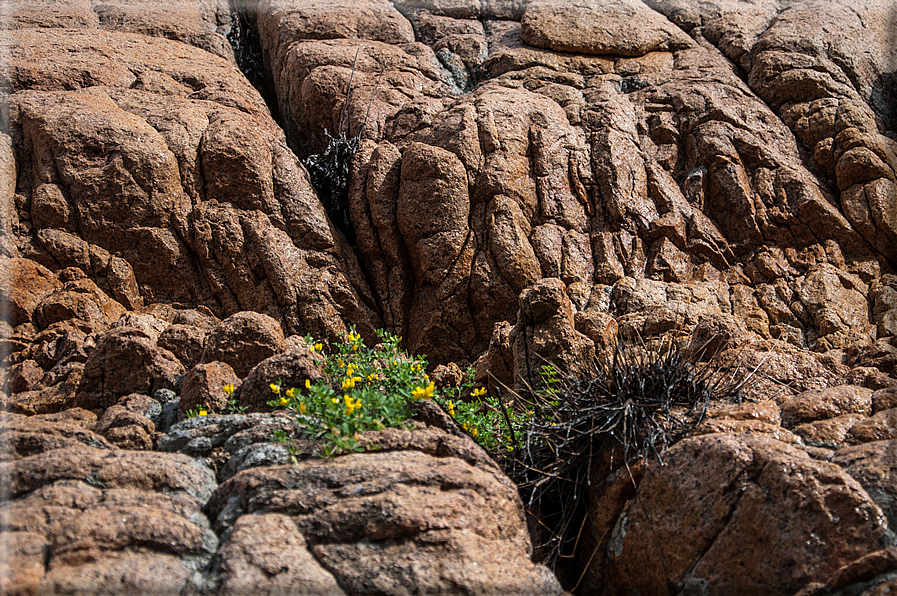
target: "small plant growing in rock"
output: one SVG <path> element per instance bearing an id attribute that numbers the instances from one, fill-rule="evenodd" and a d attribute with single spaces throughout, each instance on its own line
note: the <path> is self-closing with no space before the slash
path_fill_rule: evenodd
<path id="1" fill-rule="evenodd" d="M 530 408 L 512 408 L 502 404 L 497 396 L 489 396 L 485 388 L 475 387 L 473 380 L 474 370 L 471 366 L 467 371 L 463 382 L 457 387 L 446 389 L 446 395 L 437 395 L 436 400 L 451 417 L 475 440 L 494 457 L 501 457 L 503 453 L 513 451 L 515 440 L 522 439 L 524 431 L 534 411 Z"/>
<path id="2" fill-rule="evenodd" d="M 189 409 L 185 412 L 187 418 L 194 418 L 200 416 L 205 416 L 209 414 L 209 409 L 203 405 L 199 405 L 199 406 Z"/>
<path id="3" fill-rule="evenodd" d="M 663 452 L 701 422 L 712 400 L 740 400 L 740 390 L 756 371 L 748 372 L 742 367 L 727 368 L 717 363 L 715 353 L 708 354 L 707 343 L 697 346 L 693 337 L 681 342 L 665 336 L 655 349 L 649 349 L 644 342 L 618 336 L 613 349 L 606 355 L 584 365 L 582 370 L 564 374 L 549 366 L 542 367 L 542 385 L 533 392 L 533 399 L 538 405 L 518 451 L 504 461 L 505 470 L 518 486 L 528 508 L 539 510 L 543 517 L 543 525 L 550 528 L 552 537 L 546 546 L 547 564 L 553 564 L 564 548 L 575 548 L 584 497 L 594 456 L 606 449 L 620 449 L 619 463 L 628 467 L 632 458 L 655 459 L 663 466 Z"/>
<path id="4" fill-rule="evenodd" d="M 325 356 L 324 372 L 326 379 L 322 381 L 306 380 L 304 387 L 284 387 L 280 381 L 271 382 L 270 387 L 275 398 L 267 403 L 273 407 L 282 407 L 295 412 L 301 422 L 311 429 L 314 437 L 323 440 L 323 448 L 319 455 L 327 457 L 364 450 L 358 443 L 358 432 L 405 426 L 413 415 L 411 404 L 416 401 L 434 398 L 435 386 L 426 373 L 426 362 L 422 357 L 412 358 L 399 348 L 400 338 L 384 331 L 377 332 L 381 342 L 374 349 L 365 346 L 361 336 L 352 328 L 343 341 L 335 347 L 335 353 Z M 316 351 L 323 351 L 323 345 L 314 343 Z"/>

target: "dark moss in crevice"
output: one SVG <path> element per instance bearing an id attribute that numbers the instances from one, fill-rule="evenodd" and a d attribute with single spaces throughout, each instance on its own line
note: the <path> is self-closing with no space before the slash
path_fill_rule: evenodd
<path id="1" fill-rule="evenodd" d="M 226 36 L 233 50 L 236 62 L 241 71 L 260 94 L 266 103 L 273 118 L 281 126 L 281 121 L 276 94 L 271 83 L 265 73 L 263 52 L 257 28 L 253 19 L 241 0 L 229 0 L 231 20 L 230 29 Z"/>

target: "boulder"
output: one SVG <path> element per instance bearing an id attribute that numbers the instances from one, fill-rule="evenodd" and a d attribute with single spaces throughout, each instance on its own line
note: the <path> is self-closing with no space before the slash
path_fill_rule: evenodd
<path id="1" fill-rule="evenodd" d="M 221 322 L 207 337 L 202 357 L 202 363 L 221 362 L 230 366 L 240 379 L 244 378 L 254 366 L 267 358 L 284 350 L 284 334 L 278 322 L 270 317 L 256 312 L 239 312 Z"/>
<path id="2" fill-rule="evenodd" d="M 266 402 L 277 399 L 272 390 L 270 384 L 280 382 L 284 391 L 292 387 L 304 390 L 306 381 L 315 382 L 326 378 L 322 367 L 323 359 L 315 352 L 306 346 L 265 359 L 254 367 L 244 379 L 237 396 L 240 405 L 248 407 L 250 411 L 266 411 L 270 409 Z"/>
<path id="3" fill-rule="evenodd" d="M 176 592 L 188 585 L 198 585 L 194 574 L 209 563 L 218 546 L 218 538 L 211 530 L 201 508 L 214 486 L 213 473 L 186 456 L 133 451 L 101 450 L 82 445 L 46 451 L 1 464 L 5 477 L 9 479 L 9 494 L 0 505 L 6 524 L 4 537 L 19 545 L 28 544 L 31 551 L 23 548 L 15 553 L 26 565 L 8 580 L 31 586 L 39 592 L 60 593 L 79 591 L 94 593 L 119 593 L 140 590 Z M 41 567 L 33 569 L 33 559 L 21 559 L 29 552 L 47 557 Z M 41 547 L 42 541 L 53 545 L 52 550 Z"/>
<path id="4" fill-rule="evenodd" d="M 267 548 L 262 528 L 291 527 L 290 549 L 304 559 L 303 545 L 345 591 L 408 594 L 423 588 L 437 592 L 463 590 L 491 594 L 560 594 L 564 592 L 550 573 L 529 561 L 530 544 L 516 490 L 504 477 L 452 457 L 435 457 L 416 451 L 350 454 L 330 461 L 310 459 L 288 468 L 277 466 L 244 470 L 221 485 L 209 504 L 209 511 L 217 517 L 216 528 L 235 527 L 223 549 L 230 553 L 255 552 Z M 292 566 L 280 566 L 265 581 L 281 583 L 294 572 Z M 311 568 L 307 581 L 330 583 L 331 579 L 316 566 Z M 232 565 L 245 565 L 245 556 L 240 556 Z M 243 542 L 228 546 L 238 536 Z M 282 525 L 289 518 L 291 526 Z"/>
<path id="5" fill-rule="evenodd" d="M 601 544 L 607 555 L 606 569 L 601 573 L 600 565 L 591 571 L 597 586 L 603 586 L 606 593 L 627 593 L 633 588 L 645 593 L 667 590 L 668 585 L 678 590 L 706 589 L 708 593 L 749 594 L 760 590 L 770 594 L 791 594 L 813 581 L 823 582 L 843 566 L 872 551 L 885 547 L 888 523 L 881 509 L 858 482 L 837 465 L 813 460 L 800 450 L 770 438 L 716 434 L 684 440 L 668 450 L 663 467 L 649 465 L 638 484 L 638 499 L 629 500 Z"/>
<path id="6" fill-rule="evenodd" d="M 229 399 L 223 388 L 228 385 L 239 387 L 240 381 L 232 368 L 227 364 L 218 361 L 198 364 L 188 371 L 183 381 L 180 396 L 180 408 L 182 412 L 202 409 L 222 413 L 229 407 Z"/>
<path id="7" fill-rule="evenodd" d="M 84 365 L 84 370 L 73 405 L 92 410 L 102 410 L 113 405 L 123 396 L 133 393 L 150 394 L 159 389 L 174 389 L 177 377 L 186 373 L 182 364 L 168 351 L 158 347 L 148 334 L 136 328 L 119 327 L 100 336 L 96 347 Z"/>

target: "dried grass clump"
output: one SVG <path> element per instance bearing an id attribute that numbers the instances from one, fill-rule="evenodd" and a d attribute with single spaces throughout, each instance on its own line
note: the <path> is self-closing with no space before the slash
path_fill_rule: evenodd
<path id="1" fill-rule="evenodd" d="M 708 353 L 709 341 L 697 346 L 694 336 L 679 341 L 665 336 L 652 350 L 640 339 L 625 339 L 618 336 L 612 350 L 576 371 L 559 374 L 555 382 L 534 394 L 541 403 L 522 444 L 505 462 L 506 471 L 517 484 L 528 510 L 535 513 L 550 535 L 549 541 L 540 548 L 546 555 L 546 563 L 553 566 L 562 551 L 575 550 L 575 541 L 582 525 L 582 507 L 593 459 L 602 450 L 615 447 L 622 452 L 621 464 L 628 466 L 633 459 L 655 459 L 663 466 L 663 452 L 702 421 L 710 402 L 718 400 L 740 400 L 740 390 L 754 373 L 741 366 L 727 367 L 718 363 L 717 352 Z"/>

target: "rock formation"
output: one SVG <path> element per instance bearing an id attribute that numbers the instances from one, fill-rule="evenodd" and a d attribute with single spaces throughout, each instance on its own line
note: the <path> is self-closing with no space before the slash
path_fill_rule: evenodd
<path id="1" fill-rule="evenodd" d="M 897 439 L 897 11 L 892 1 L 676 0 L 180 0 L 25 0 L 0 7 L 0 353 L 1 535 L 5 551 L 2 593 L 316 594 L 533 593 L 879 594 L 896 584 L 893 454 Z M 302 337 L 334 342 L 352 326 L 372 345 L 379 327 L 405 337 L 403 347 L 450 371 L 473 366 L 482 385 L 521 387 L 546 360 L 568 369 L 605 351 L 619 333 L 650 340 L 670 332 L 704 338 L 721 360 L 759 369 L 742 405 L 717 405 L 691 436 L 669 449 L 666 464 L 594 469 L 582 542 L 559 578 L 532 559 L 525 509 L 512 483 L 473 441 L 437 414 L 420 416 L 415 430 L 385 430 L 363 439 L 379 449 L 328 460 L 305 459 L 312 438 L 267 406 L 269 382 L 319 378 L 321 363 Z M 345 202 L 352 234 L 330 219 L 303 164 L 339 133 L 359 138 Z M 184 419 L 186 411 L 206 404 L 225 409 L 224 384 L 247 413 Z M 274 430 L 298 433 L 291 448 L 271 441 Z"/>

